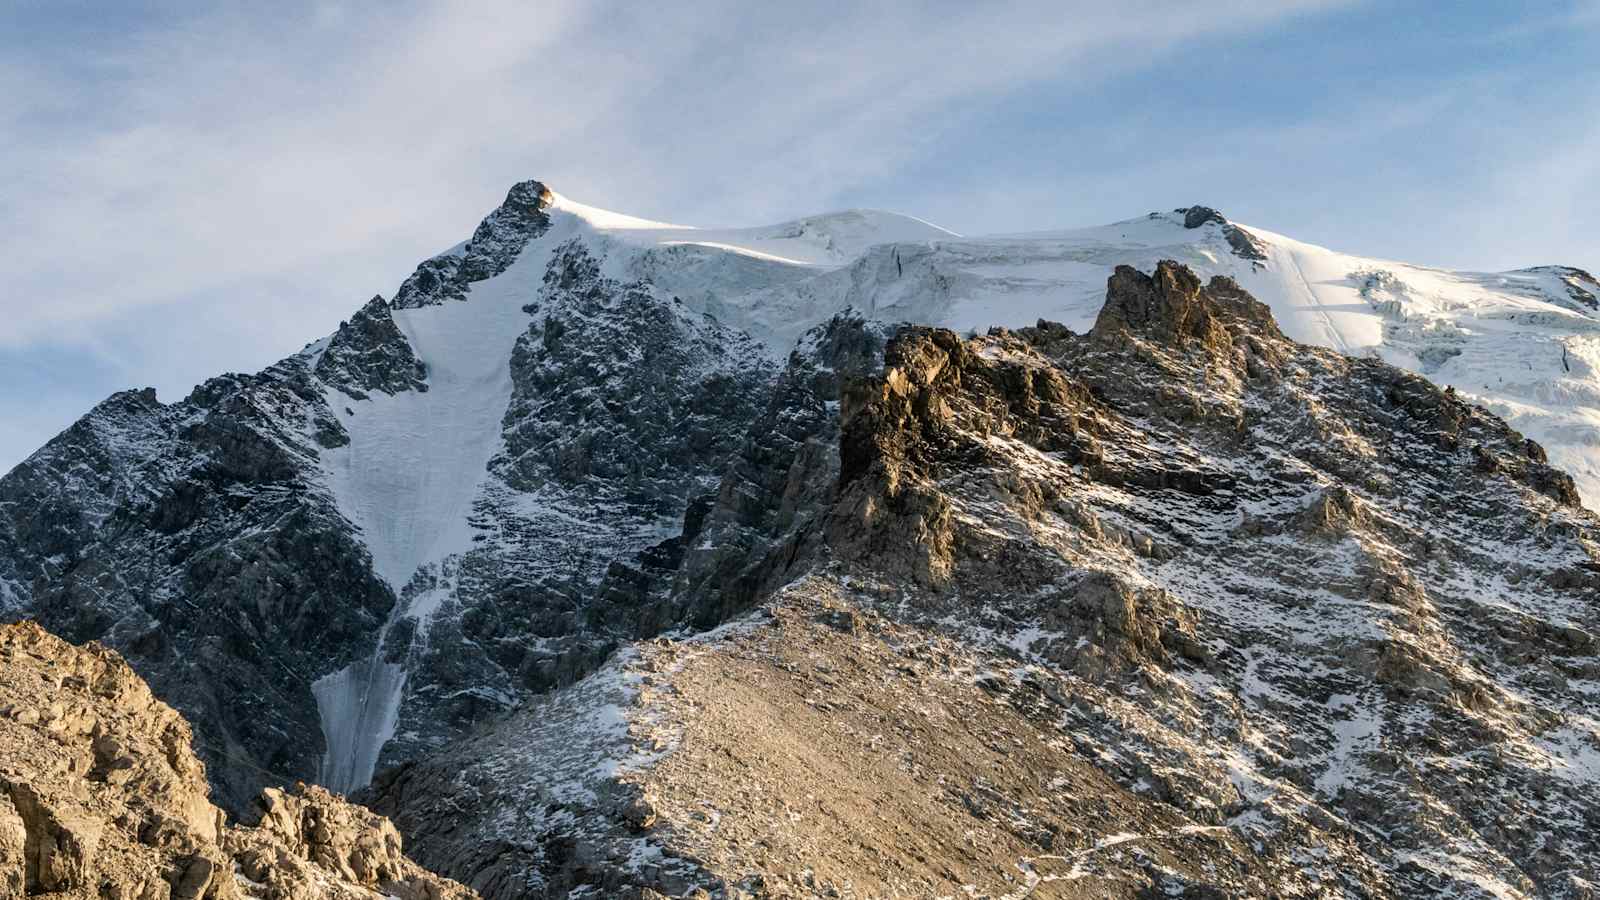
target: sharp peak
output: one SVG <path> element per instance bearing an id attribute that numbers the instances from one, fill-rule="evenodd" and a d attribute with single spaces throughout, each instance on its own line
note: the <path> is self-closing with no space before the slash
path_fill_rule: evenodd
<path id="1" fill-rule="evenodd" d="M 530 179 L 517 182 L 510 187 L 500 208 L 510 207 L 520 209 L 532 208 L 542 209 L 552 204 L 557 196 L 543 181 Z"/>
<path id="2" fill-rule="evenodd" d="M 1217 326 L 1219 319 L 1243 321 L 1271 336 L 1282 337 L 1269 307 L 1254 298 L 1229 276 L 1216 275 L 1206 282 L 1186 264 L 1164 258 L 1149 275 L 1129 265 L 1118 265 L 1108 279 L 1106 300 L 1090 333 L 1103 339 L 1133 333 L 1156 337 L 1168 343 L 1182 344 L 1194 339 L 1214 348 L 1227 340 Z"/>
<path id="3" fill-rule="evenodd" d="M 1221 212 L 1212 207 L 1201 205 L 1176 208 L 1173 212 L 1184 217 L 1183 222 L 1185 228 L 1195 229 L 1210 223 L 1225 225 L 1230 222 Z"/>

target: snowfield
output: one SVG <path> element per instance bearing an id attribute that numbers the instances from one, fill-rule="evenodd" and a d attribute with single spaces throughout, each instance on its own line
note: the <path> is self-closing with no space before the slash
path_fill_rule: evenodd
<path id="1" fill-rule="evenodd" d="M 1121 263 L 1149 271 L 1160 259 L 1174 259 L 1207 276 L 1230 276 L 1271 308 L 1284 332 L 1297 341 L 1382 359 L 1470 396 L 1545 446 L 1554 463 L 1572 473 L 1587 504 L 1600 501 L 1600 284 L 1581 270 L 1549 266 L 1503 273 L 1461 272 L 1343 254 L 1265 230 L 1213 220 L 1189 229 L 1182 212 L 1159 213 L 1102 227 L 967 238 L 910 217 L 858 209 L 761 228 L 708 230 L 658 225 L 561 201 L 612 242 L 614 270 L 652 279 L 692 305 L 764 339 L 782 356 L 802 332 L 848 306 L 878 318 L 940 325 L 963 331 L 1030 325 L 1040 318 L 1061 322 L 1076 331 L 1088 330 L 1104 298 L 1106 278 Z M 1252 236 L 1264 259 L 1245 259 L 1229 242 L 1230 227 Z M 692 266 L 668 266 L 665 253 L 680 246 L 704 251 Z"/>
<path id="2" fill-rule="evenodd" d="M 585 226 L 569 218 L 532 243 L 504 274 L 473 286 L 470 303 L 394 310 L 395 321 L 427 368 L 429 391 L 375 392 L 360 401 L 328 388 L 329 407 L 343 413 L 350 444 L 322 451 L 322 463 L 340 512 L 360 529 L 378 573 L 399 597 L 420 567 L 470 550 L 476 529 L 467 521 L 493 455 L 501 446 L 501 424 L 512 390 L 508 361 L 529 317 L 520 308 L 537 289 L 552 248 Z M 314 686 L 329 747 L 322 782 L 333 789 L 349 793 L 370 781 L 383 745 L 394 735 L 406 678 L 400 666 L 382 661 L 388 628 L 405 616 L 429 612 L 398 602 L 372 657 L 321 678 Z M 435 592 L 418 591 L 413 603 L 426 603 Z"/>

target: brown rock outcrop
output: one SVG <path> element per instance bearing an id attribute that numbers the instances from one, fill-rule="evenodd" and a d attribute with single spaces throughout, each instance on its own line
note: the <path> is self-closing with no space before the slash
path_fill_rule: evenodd
<path id="1" fill-rule="evenodd" d="M 76 648 L 29 622 L 0 626 L 0 899 L 36 896 L 114 900 L 364 900 L 390 895 L 406 900 L 443 900 L 473 896 L 469 890 L 423 870 L 403 856 L 399 834 L 386 820 L 315 787 L 264 791 L 262 823 L 254 827 L 231 825 L 209 799 L 204 767 L 192 751 L 190 727 L 176 711 L 158 700 L 118 654 L 97 644 Z"/>

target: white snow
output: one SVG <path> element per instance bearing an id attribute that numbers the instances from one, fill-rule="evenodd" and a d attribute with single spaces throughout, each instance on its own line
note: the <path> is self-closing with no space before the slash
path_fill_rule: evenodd
<path id="1" fill-rule="evenodd" d="M 837 266 L 850 262 L 873 246 L 891 243 L 925 242 L 960 238 L 955 233 L 911 216 L 877 210 L 857 209 L 828 213 L 768 226 L 748 228 L 701 228 L 659 223 L 581 206 L 561 197 L 557 208 L 574 210 L 597 229 L 641 247 L 677 244 L 693 244 L 802 265 L 817 266 Z"/>
<path id="2" fill-rule="evenodd" d="M 23 608 L 23 594 L 13 583 L 0 577 L 0 614 L 4 614 L 12 610 Z"/>
<path id="3" fill-rule="evenodd" d="M 697 241 L 683 240 L 681 241 L 663 241 L 659 243 L 663 246 L 692 246 L 724 251 L 756 259 L 798 266 L 806 266 L 814 264 L 806 260 L 789 258 L 745 247 L 714 241 L 703 240 Z"/>
<path id="4" fill-rule="evenodd" d="M 1552 772 L 1589 790 L 1600 787 L 1600 720 L 1586 716 L 1576 717 L 1541 736 L 1532 750 L 1541 757 Z"/>
<path id="5" fill-rule="evenodd" d="M 571 214 L 584 221 L 592 227 L 601 230 L 677 230 L 688 229 L 692 226 L 678 225 L 645 219 L 611 211 L 580 203 L 551 190 L 552 198 L 551 208 Z"/>
<path id="6" fill-rule="evenodd" d="M 1365 703 L 1355 695 L 1339 694 L 1330 698 L 1326 704 L 1332 711 L 1348 711 L 1348 717 L 1331 721 L 1335 744 L 1331 752 L 1327 769 L 1315 781 L 1319 792 L 1331 797 L 1336 795 L 1341 787 L 1359 777 L 1361 764 L 1358 754 L 1377 751 L 1383 719 L 1381 707 L 1374 703 Z"/>
<path id="7" fill-rule="evenodd" d="M 755 229 L 683 229 L 607 213 L 589 217 L 614 243 L 618 257 L 634 252 L 634 265 L 614 258 L 612 266 L 655 281 L 691 305 L 768 342 L 774 355 L 785 355 L 803 331 L 850 307 L 880 320 L 931 323 L 964 332 L 999 325 L 1018 327 L 1046 318 L 1080 331 L 1090 328 L 1104 300 L 1106 279 L 1119 263 L 1149 271 L 1163 258 L 1187 264 L 1203 276 L 1228 275 L 1272 308 L 1282 330 L 1293 339 L 1355 355 L 1373 356 L 1455 388 L 1546 446 L 1553 463 L 1573 474 L 1588 503 L 1600 502 L 1600 314 L 1572 303 L 1556 274 L 1543 270 L 1496 273 L 1459 272 L 1343 254 L 1261 229 L 1239 226 L 1263 245 L 1267 259 L 1258 263 L 1236 255 L 1216 223 L 1188 230 L 1176 214 L 1160 214 L 1092 228 L 966 238 L 909 216 L 853 209 Z M 693 248 L 699 256 L 662 254 Z"/>
<path id="8" fill-rule="evenodd" d="M 401 666 L 383 661 L 376 652 L 372 658 L 361 660 L 315 681 L 312 687 L 327 745 L 317 782 L 333 791 L 347 794 L 367 785 L 373 777 L 382 748 L 394 734 L 398 720 L 399 704 L 406 676 Z"/>
<path id="9" fill-rule="evenodd" d="M 393 395 L 375 391 L 359 402 L 329 388 L 328 401 L 335 411 L 351 410 L 343 419 L 351 443 L 321 453 L 340 511 L 360 528 L 373 555 L 376 572 L 399 594 L 420 565 L 469 548 L 473 534 L 466 517 L 500 441 L 500 423 L 512 394 L 509 359 L 516 340 L 527 328 L 528 316 L 520 309 L 537 291 L 548 249 L 563 236 L 555 225 L 501 276 L 473 285 L 466 301 L 393 311 L 395 321 L 427 368 L 428 391 L 406 391 Z"/>

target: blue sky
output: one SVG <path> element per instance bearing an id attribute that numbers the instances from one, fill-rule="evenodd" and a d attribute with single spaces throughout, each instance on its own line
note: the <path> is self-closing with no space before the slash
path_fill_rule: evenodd
<path id="1" fill-rule="evenodd" d="M 10 467 L 112 390 L 153 385 L 169 402 L 212 373 L 255 370 L 325 333 L 375 291 L 388 295 L 418 260 L 463 238 L 513 181 L 536 176 L 581 202 L 692 224 L 755 224 L 833 208 L 870 205 L 915 214 L 965 234 L 1098 224 L 1195 202 L 1216 206 L 1235 219 L 1343 250 L 1460 268 L 1499 269 L 1553 262 L 1600 268 L 1600 0 L 1539 3 L 1246 2 L 750 4 L 731 0 L 667 5 L 585 2 L 208 5 L 14 0 L 0 12 L 0 471 Z"/>

